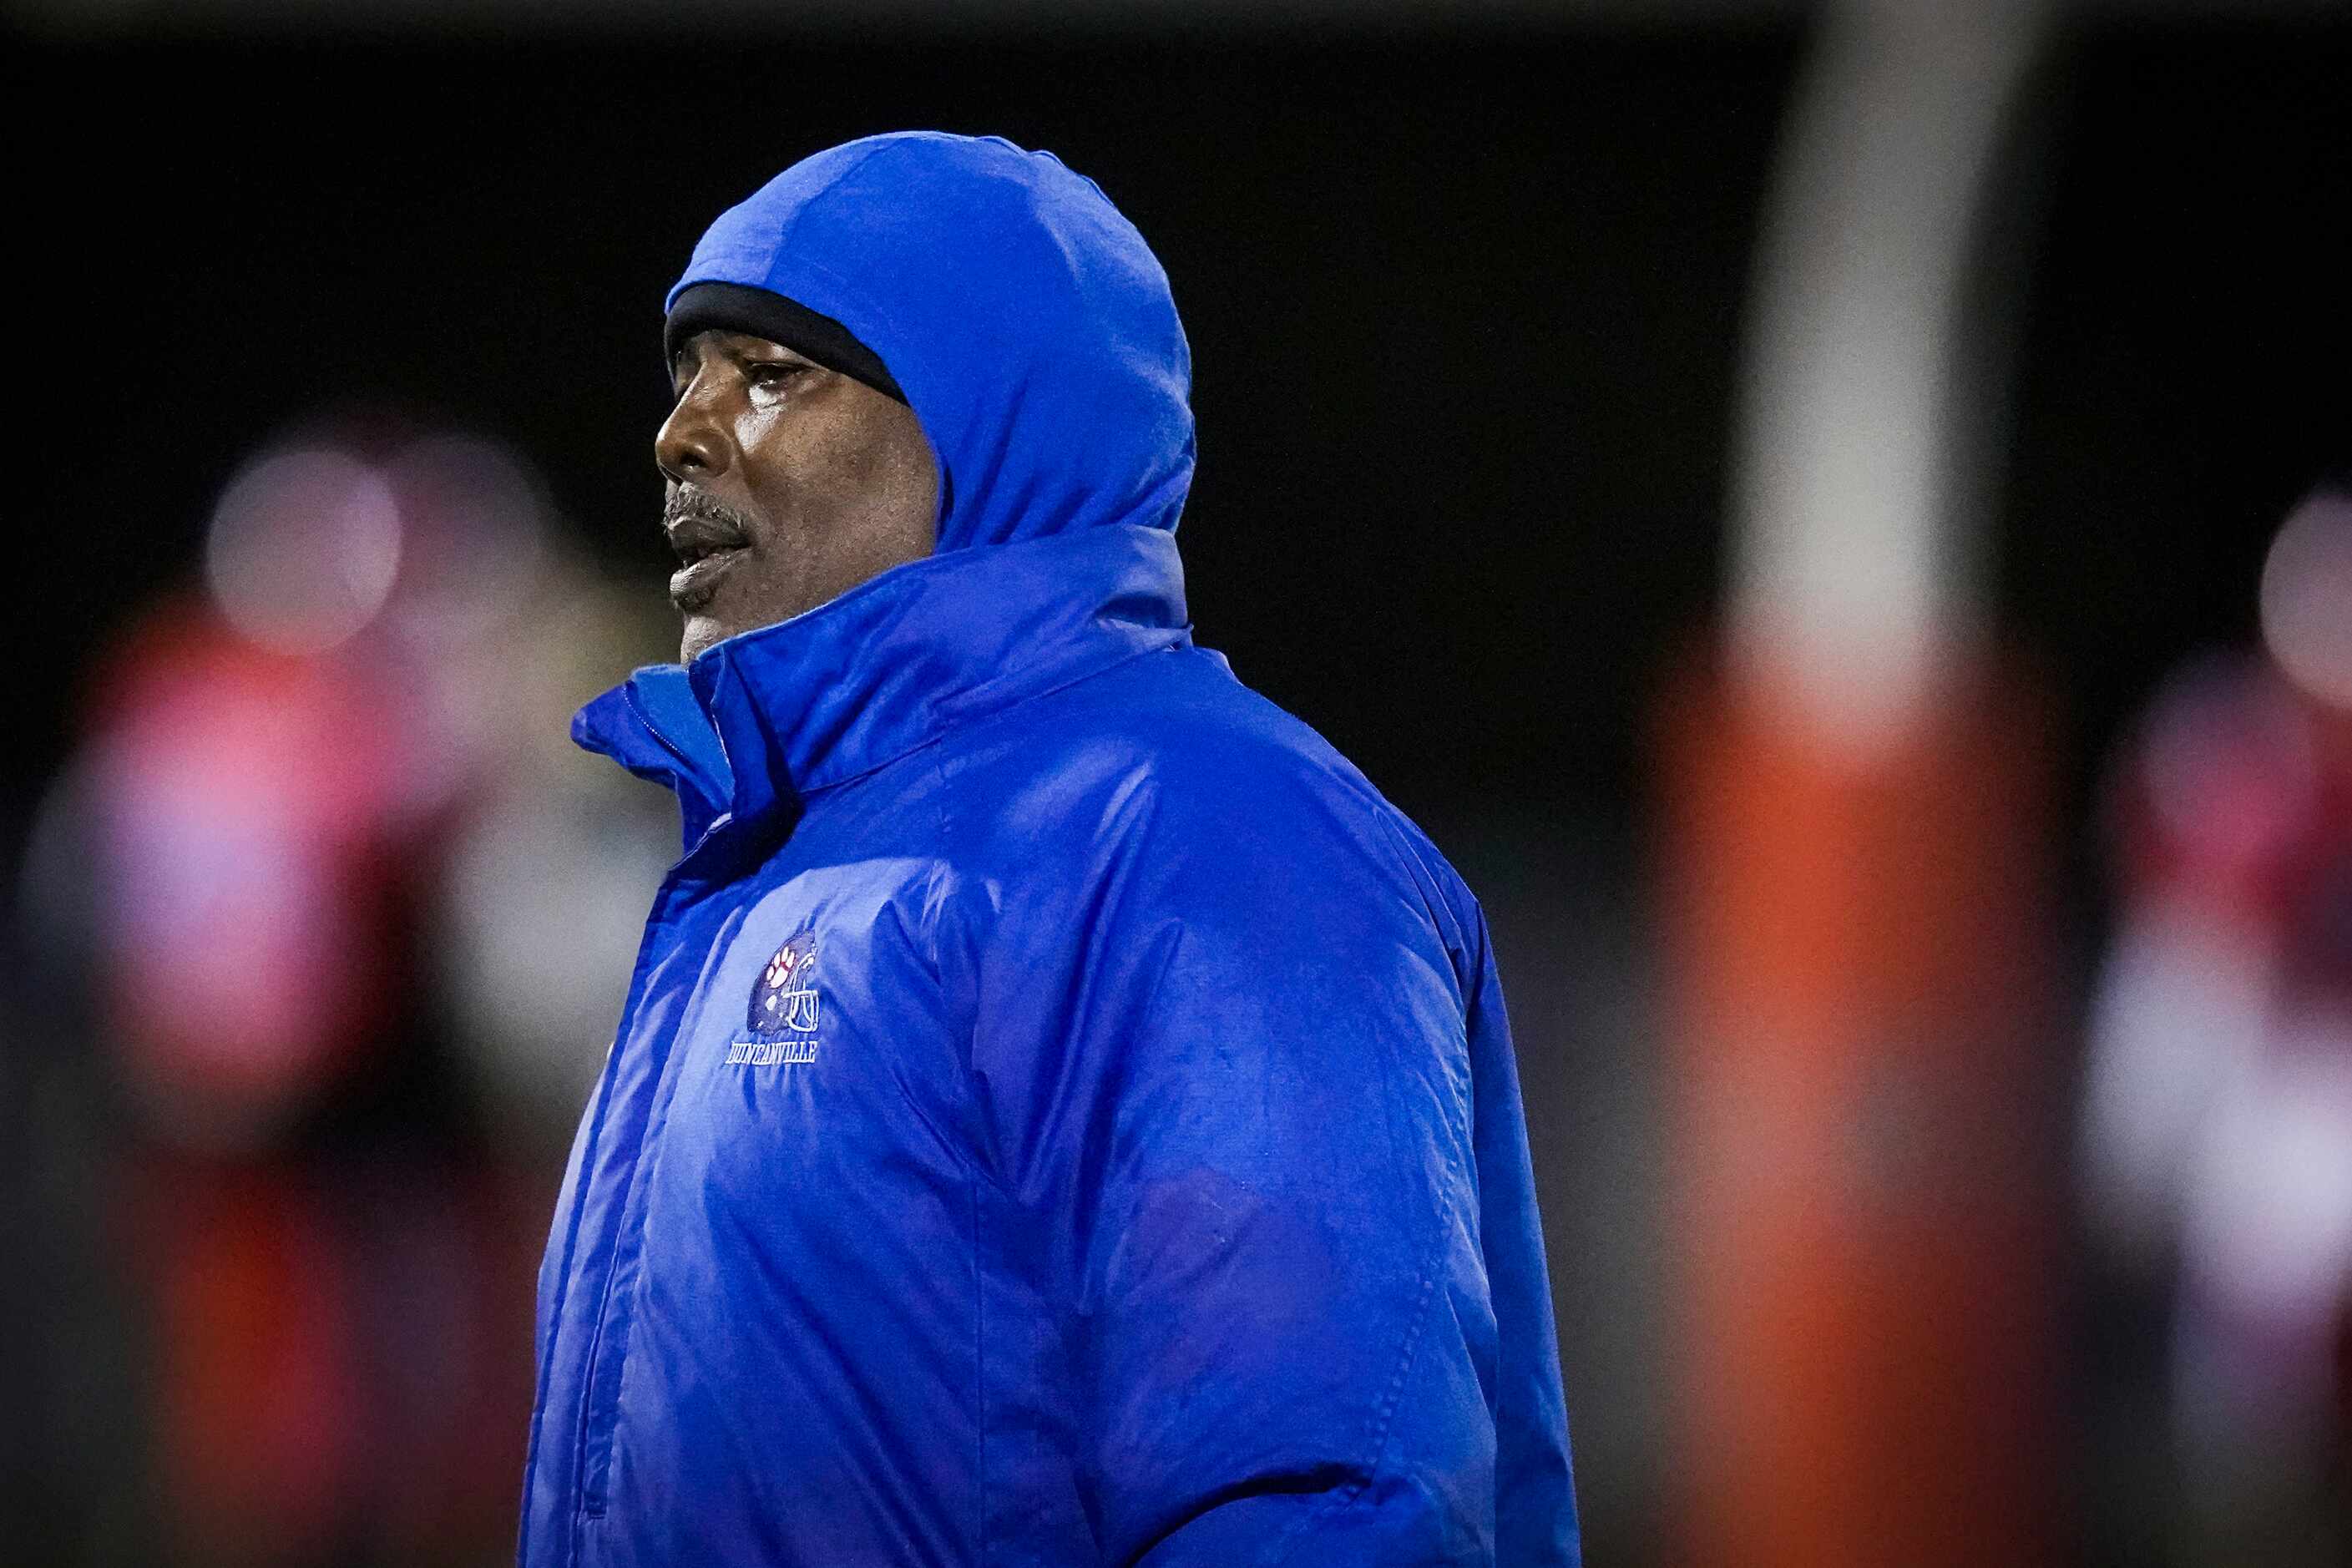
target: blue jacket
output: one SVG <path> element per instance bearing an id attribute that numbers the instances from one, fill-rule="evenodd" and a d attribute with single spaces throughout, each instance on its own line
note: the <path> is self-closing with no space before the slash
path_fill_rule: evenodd
<path id="1" fill-rule="evenodd" d="M 1561 1564 L 1578 1561 L 1577 1531 L 1553 1324 L 1514 1062 L 1487 932 L 1476 904 L 1431 844 L 1312 731 L 1252 692 L 1190 637 L 1173 526 L 1192 469 L 1188 357 L 1163 274 L 1139 236 L 1087 180 L 1004 142 L 922 134 L 856 142 L 799 164 L 715 225 L 685 276 L 772 289 L 843 322 L 889 365 L 929 437 L 943 476 L 940 549 L 803 616 L 636 676 L 582 711 L 575 738 L 677 793 L 687 850 L 656 893 L 617 1037 L 574 1143 L 539 1284 L 539 1367 L 520 1544 L 523 1568 L 673 1564 Z"/>

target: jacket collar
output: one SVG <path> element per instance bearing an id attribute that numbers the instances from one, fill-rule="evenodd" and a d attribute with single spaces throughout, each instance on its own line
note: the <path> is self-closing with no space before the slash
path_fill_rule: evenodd
<path id="1" fill-rule="evenodd" d="M 802 799 L 871 772 L 930 743 L 953 728 L 1097 672 L 1132 655 L 1189 642 L 1181 562 L 1172 533 L 1138 525 L 1104 525 L 1012 544 L 949 552 L 895 568 L 805 615 L 720 641 L 686 666 L 650 666 L 583 708 L 572 723 L 575 742 L 677 793 L 688 848 L 719 826 L 788 831 Z"/>

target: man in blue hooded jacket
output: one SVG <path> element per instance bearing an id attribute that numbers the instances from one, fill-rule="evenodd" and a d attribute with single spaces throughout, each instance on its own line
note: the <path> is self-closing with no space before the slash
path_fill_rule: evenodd
<path id="1" fill-rule="evenodd" d="M 1189 634 L 1174 530 L 1193 467 L 1188 351 L 1162 269 L 1091 181 L 1003 141 L 912 132 L 846 143 L 800 163 L 716 222 L 667 301 L 677 405 L 658 437 L 687 662 L 641 671 L 578 716 L 575 738 L 677 793 L 686 851 L 656 894 L 614 1044 L 576 1137 L 539 1285 L 539 1373 L 520 1539 L 523 1568 L 665 1564 L 1565 1564 L 1579 1545 L 1554 1331 L 1515 1067 L 1487 931 L 1476 904 L 1430 843 L 1310 730 L 1247 689 Z"/>

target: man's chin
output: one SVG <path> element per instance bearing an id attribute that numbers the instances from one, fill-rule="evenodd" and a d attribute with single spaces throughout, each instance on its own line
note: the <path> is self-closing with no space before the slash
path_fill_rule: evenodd
<path id="1" fill-rule="evenodd" d="M 688 663 L 708 648 L 730 635 L 737 629 L 721 624 L 716 617 L 701 613 L 688 613 L 684 618 L 679 656 L 681 663 Z"/>

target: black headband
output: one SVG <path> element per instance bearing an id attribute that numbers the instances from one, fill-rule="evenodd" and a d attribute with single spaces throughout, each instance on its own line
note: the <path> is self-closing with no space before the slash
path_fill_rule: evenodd
<path id="1" fill-rule="evenodd" d="M 782 345 L 819 365 L 851 377 L 905 405 L 908 401 L 879 356 L 837 321 L 770 290 L 725 282 L 709 281 L 693 284 L 679 293 L 667 316 L 664 331 L 665 363 L 674 366 L 678 351 L 697 332 L 711 330 L 744 332 Z"/>

